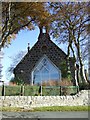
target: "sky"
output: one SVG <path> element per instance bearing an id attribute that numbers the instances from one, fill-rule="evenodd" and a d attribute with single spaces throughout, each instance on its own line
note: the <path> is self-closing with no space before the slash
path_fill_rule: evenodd
<path id="1" fill-rule="evenodd" d="M 4 48 L 3 51 L 4 55 L 2 61 L 3 68 L 2 71 L 2 76 L 3 74 L 2 80 L 6 81 L 5 82 L 6 84 L 9 80 L 9 79 L 7 75 L 7 71 L 10 66 L 11 63 L 12 65 L 12 61 L 10 57 L 12 57 L 16 55 L 21 51 L 26 51 L 27 50 L 27 46 L 29 42 L 30 43 L 30 47 L 32 47 L 34 45 L 38 38 L 39 32 L 38 28 L 36 28 L 36 29 L 31 31 L 27 30 L 21 30 L 17 35 L 16 39 L 12 40 L 11 45 L 10 44 L 8 48 Z"/>
<path id="2" fill-rule="evenodd" d="M 39 30 L 37 26 L 35 29 L 35 30 L 30 31 L 28 30 L 21 30 L 17 35 L 16 39 L 12 40 L 11 45 L 10 44 L 8 48 L 4 48 L 3 51 L 4 55 L 3 56 L 2 62 L 1 60 L 3 66 L 2 71 L 2 76 L 3 74 L 2 80 L 6 83 L 4 84 L 8 84 L 8 83 L 10 79 L 8 75 L 7 77 L 7 71 L 10 66 L 12 63 L 12 59 L 9 57 L 14 57 L 16 55 L 21 51 L 27 51 L 27 47 L 29 42 L 30 44 L 30 48 L 32 48 L 32 45 L 33 47 L 36 42 L 37 42 L 39 34 Z M 60 44 L 53 39 L 53 42 L 59 46 L 62 50 L 66 52 L 66 45 Z"/>

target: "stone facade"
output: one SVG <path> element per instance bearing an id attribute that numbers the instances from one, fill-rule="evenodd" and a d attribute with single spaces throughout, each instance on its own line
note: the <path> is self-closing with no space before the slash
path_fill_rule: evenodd
<path id="1" fill-rule="evenodd" d="M 81 91 L 77 94 L 73 96 L 0 96 L 0 106 L 7 107 L 18 107 L 30 109 L 36 107 L 51 106 L 88 106 L 90 105 L 89 96 L 88 96 L 90 91 L 86 90 L 83 90 Z"/>
<path id="2" fill-rule="evenodd" d="M 15 77 L 17 77 L 21 78 L 24 82 L 25 83 L 26 83 L 30 84 L 31 82 L 31 73 L 33 69 L 39 60 L 45 55 L 61 70 L 62 76 L 66 74 L 67 74 L 67 65 L 66 66 L 66 71 L 65 71 L 66 73 L 63 73 L 62 71 L 62 67 L 61 65 L 65 60 L 66 64 L 67 64 L 67 55 L 56 45 L 50 40 L 50 36 L 49 35 L 45 33 L 41 33 L 38 38 L 38 41 L 36 43 L 25 56 L 21 61 L 16 67 L 14 70 Z M 71 70 L 73 78 L 74 80 L 74 63 L 71 57 L 70 62 Z"/>

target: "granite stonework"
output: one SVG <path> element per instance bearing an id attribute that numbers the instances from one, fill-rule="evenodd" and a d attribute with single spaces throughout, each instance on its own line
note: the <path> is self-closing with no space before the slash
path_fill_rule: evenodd
<path id="1" fill-rule="evenodd" d="M 82 91 L 75 95 L 71 96 L 0 96 L 0 106 L 13 107 L 30 108 L 28 109 L 36 107 L 51 106 L 86 106 L 90 105 L 89 101 L 89 97 L 90 89 L 89 91 L 87 90 L 82 90 Z"/>
<path id="2" fill-rule="evenodd" d="M 38 41 L 36 43 L 28 52 L 23 58 L 20 62 L 16 67 L 14 70 L 15 77 L 22 79 L 25 82 L 23 83 L 30 84 L 32 83 L 32 80 L 31 73 L 35 66 L 41 58 L 45 55 L 59 68 L 60 71 L 61 69 L 62 78 L 66 73 L 67 75 L 67 57 L 66 53 L 59 48 L 55 43 L 50 40 L 50 38 L 49 34 L 43 33 L 41 33 L 38 38 Z M 75 80 L 74 77 L 74 70 L 75 70 L 74 66 L 74 62 L 73 58 L 70 58 L 70 66 L 72 74 L 73 80 Z M 65 69 L 62 64 L 63 64 L 64 61 L 66 64 L 66 71 L 62 69 Z M 74 84 L 74 81 L 73 82 Z"/>

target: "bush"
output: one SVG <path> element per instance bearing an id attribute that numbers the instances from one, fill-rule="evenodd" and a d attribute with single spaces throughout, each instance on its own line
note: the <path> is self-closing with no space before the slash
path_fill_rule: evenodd
<path id="1" fill-rule="evenodd" d="M 67 78 L 65 78 L 61 80 L 59 84 L 61 86 L 73 86 L 73 83 Z"/>
<path id="2" fill-rule="evenodd" d="M 50 80 L 48 81 L 43 81 L 42 84 L 44 86 L 58 86 L 59 84 L 59 80 Z"/>
<path id="3" fill-rule="evenodd" d="M 86 90 L 90 89 L 90 84 L 88 83 L 80 83 L 79 85 L 79 89 L 82 90 Z"/>

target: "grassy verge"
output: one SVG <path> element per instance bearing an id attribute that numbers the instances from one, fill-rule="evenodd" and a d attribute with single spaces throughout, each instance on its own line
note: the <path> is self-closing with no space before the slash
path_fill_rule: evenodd
<path id="1" fill-rule="evenodd" d="M 0 111 L 4 111 L 13 112 L 11 111 L 16 112 L 23 111 L 23 109 L 18 107 L 2 107 L 1 109 L 0 107 Z"/>
<path id="2" fill-rule="evenodd" d="M 46 107 L 36 108 L 33 110 L 38 111 L 88 111 L 89 109 L 89 107 L 87 106 L 55 106 L 53 107 Z"/>
<path id="3" fill-rule="evenodd" d="M 0 111 L 8 111 L 12 112 L 10 111 L 19 112 L 23 112 L 21 111 L 27 112 L 31 112 L 42 111 L 40 112 L 47 111 L 90 111 L 90 105 L 89 107 L 87 106 L 52 106 L 50 107 L 40 107 L 31 109 L 27 109 L 15 107 L 6 107 L 0 108 Z"/>

